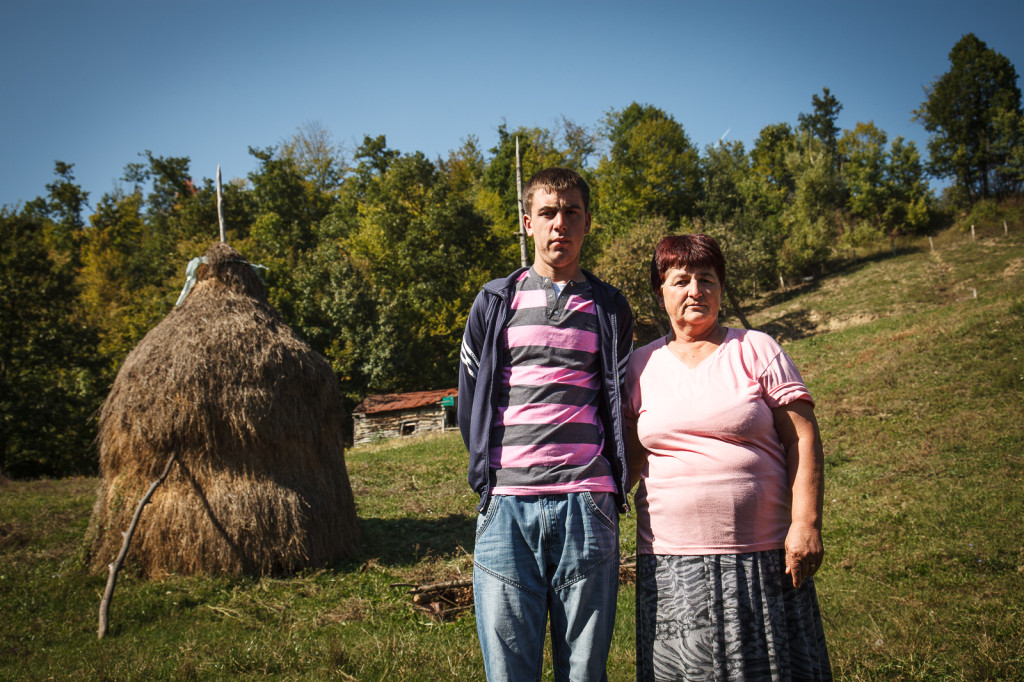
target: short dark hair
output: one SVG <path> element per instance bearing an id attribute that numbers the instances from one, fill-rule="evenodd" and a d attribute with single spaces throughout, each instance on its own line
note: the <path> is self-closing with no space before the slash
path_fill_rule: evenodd
<path id="1" fill-rule="evenodd" d="M 571 169 L 556 167 L 551 167 L 535 173 L 528 181 L 524 189 L 523 196 L 524 210 L 527 215 L 531 214 L 533 197 L 538 188 L 543 188 L 552 192 L 562 192 L 572 189 L 579 189 L 582 196 L 584 212 L 589 212 L 590 190 L 589 185 L 579 173 Z"/>
<path id="2" fill-rule="evenodd" d="M 668 236 L 662 239 L 656 247 L 651 262 L 650 274 L 652 287 L 657 297 L 668 271 L 674 268 L 689 267 L 712 267 L 724 289 L 725 282 L 725 260 L 716 240 L 710 236 L 702 234 Z"/>

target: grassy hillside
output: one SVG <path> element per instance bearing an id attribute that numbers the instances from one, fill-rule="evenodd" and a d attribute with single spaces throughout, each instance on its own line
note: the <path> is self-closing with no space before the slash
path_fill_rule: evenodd
<path id="1" fill-rule="evenodd" d="M 972 241 L 969 232 L 953 231 L 935 239 L 936 252 L 925 239 L 853 264 L 843 271 L 763 302 L 750 321 L 780 338 L 803 372 L 818 403 L 827 460 L 825 522 L 826 560 L 817 582 L 834 668 L 839 679 L 1024 679 L 1024 314 L 1024 236 L 1018 228 L 1005 237 L 1000 229 Z M 399 680 L 482 679 L 472 614 L 440 622 L 414 609 L 403 583 L 420 584 L 470 575 L 475 499 L 465 484 L 465 452 L 455 434 L 411 442 L 356 449 L 346 454 L 365 539 L 357 558 L 346 564 L 285 579 L 170 578 L 161 582 L 143 582 L 123 573 L 111 611 L 111 635 L 96 641 L 96 612 L 106 576 L 88 576 L 81 569 L 82 540 L 94 497 L 95 479 L 0 483 L 0 679 L 229 679 L 241 678 Z M 633 588 L 622 587 L 610 680 L 633 679 Z M 623 519 L 623 554 L 632 553 L 633 519 Z"/>

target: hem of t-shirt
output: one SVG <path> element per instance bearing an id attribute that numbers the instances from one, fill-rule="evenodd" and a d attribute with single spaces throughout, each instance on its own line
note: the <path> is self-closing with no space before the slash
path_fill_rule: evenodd
<path id="1" fill-rule="evenodd" d="M 780 541 L 775 541 L 751 544 L 735 545 L 725 545 L 713 547 L 700 547 L 686 546 L 682 547 L 658 545 L 638 544 L 636 550 L 638 554 L 681 556 L 740 554 L 780 549 L 784 549 L 785 543 L 784 539 Z"/>
<path id="2" fill-rule="evenodd" d="M 518 496 L 525 496 L 587 492 L 616 492 L 616 487 L 612 484 L 603 483 L 583 484 L 574 483 L 543 486 L 512 486 L 496 487 L 491 490 L 491 495 Z"/>

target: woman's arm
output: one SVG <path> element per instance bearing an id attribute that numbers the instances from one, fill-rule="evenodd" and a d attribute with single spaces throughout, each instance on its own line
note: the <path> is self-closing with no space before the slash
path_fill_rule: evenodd
<path id="1" fill-rule="evenodd" d="M 797 400 L 773 410 L 775 426 L 785 450 L 792 498 L 792 514 L 791 525 L 785 542 L 786 560 L 786 572 L 792 576 L 794 587 L 799 587 L 802 581 L 815 573 L 821 564 L 824 552 L 821 536 L 822 513 L 824 489 L 824 459 L 819 431 L 812 404 L 805 400 Z"/>
<path id="2" fill-rule="evenodd" d="M 634 487 L 639 480 L 647 458 L 647 453 L 640 442 L 637 431 L 637 422 L 635 418 L 630 418 L 624 415 L 624 427 L 626 438 L 627 457 L 629 480 L 628 485 L 630 491 Z"/>

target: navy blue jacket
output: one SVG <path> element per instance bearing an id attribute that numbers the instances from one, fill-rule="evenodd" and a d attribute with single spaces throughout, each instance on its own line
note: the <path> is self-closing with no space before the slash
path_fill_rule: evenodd
<path id="1" fill-rule="evenodd" d="M 508 319 L 517 279 L 526 268 L 520 268 L 506 278 L 493 280 L 484 285 L 471 308 L 462 343 L 459 377 L 458 422 L 463 439 L 469 453 L 469 484 L 480 496 L 478 511 L 484 513 L 489 499 L 489 462 L 490 434 L 502 369 L 502 333 Z M 621 510 L 629 510 L 625 495 L 628 490 L 625 439 L 622 417 L 623 379 L 633 340 L 633 316 L 625 297 L 616 289 L 584 271 L 592 289 L 598 323 L 599 345 L 601 364 L 602 398 L 599 409 L 604 429 L 604 456 L 610 461 L 617 488 L 616 499 Z"/>

